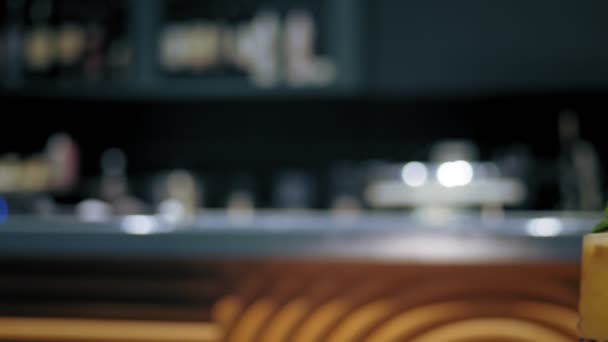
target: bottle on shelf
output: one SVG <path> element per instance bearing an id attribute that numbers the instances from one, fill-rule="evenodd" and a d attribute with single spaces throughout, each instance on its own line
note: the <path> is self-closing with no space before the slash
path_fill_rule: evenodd
<path id="1" fill-rule="evenodd" d="M 276 9 L 259 9 L 251 19 L 236 23 L 214 21 L 209 19 L 170 23 L 161 31 L 159 39 L 159 57 L 161 64 L 166 71 L 173 73 L 204 74 L 209 71 L 224 67 L 234 67 L 246 73 L 254 85 L 264 88 L 274 87 L 283 81 L 292 86 L 323 86 L 332 83 L 336 77 L 336 69 L 334 63 L 328 58 L 316 55 L 317 24 L 311 11 L 303 10 L 289 10 L 284 20 Z"/>
<path id="2" fill-rule="evenodd" d="M 60 192 L 64 192 L 73 188 L 78 181 L 79 165 L 79 152 L 78 147 L 74 140 L 68 135 L 64 133 L 56 133 L 49 138 L 45 151 L 46 156 L 50 169 L 50 185 L 53 190 Z"/>
<path id="3" fill-rule="evenodd" d="M 303 10 L 292 10 L 286 15 L 284 42 L 286 65 L 286 79 L 288 83 L 293 86 L 318 86 L 327 85 L 333 82 L 336 77 L 336 72 L 334 64 L 327 58 L 315 55 L 315 43 L 317 32 L 317 26 L 313 16 L 309 11 Z"/>
<path id="4" fill-rule="evenodd" d="M 128 69 L 132 62 L 133 54 L 132 48 L 127 39 L 121 38 L 110 41 L 107 54 L 107 64 L 111 79 L 116 80 L 124 80 L 128 74 Z"/>
<path id="5" fill-rule="evenodd" d="M 283 171 L 276 178 L 273 194 L 273 207 L 281 209 L 311 209 L 314 205 L 314 181 L 311 176 L 306 173 L 297 171 Z"/>
<path id="6" fill-rule="evenodd" d="M 103 27 L 97 23 L 91 23 L 87 26 L 85 35 L 86 39 L 84 49 L 84 63 L 83 70 L 85 79 L 92 81 L 97 81 L 102 78 L 104 69 L 105 58 L 103 49 L 106 38 L 106 33 Z"/>
<path id="7" fill-rule="evenodd" d="M 162 177 L 157 188 L 159 201 L 157 208 L 158 214 L 166 223 L 173 225 L 191 223 L 201 210 L 201 203 L 203 203 L 203 194 L 198 179 L 191 173 L 184 170 L 174 170 L 169 172 L 166 176 Z"/>
<path id="8" fill-rule="evenodd" d="M 0 192 L 11 192 L 20 190 L 21 176 L 21 164 L 19 159 L 16 154 L 8 154 L 0 157 Z"/>
<path id="9" fill-rule="evenodd" d="M 60 65 L 62 77 L 76 77 L 82 67 L 81 63 L 83 56 L 86 43 L 86 35 L 81 25 L 70 23 L 64 23 L 59 29 L 57 33 L 57 47 L 58 61 Z"/>
<path id="10" fill-rule="evenodd" d="M 52 0 L 34 0 L 29 7 L 29 15 L 32 25 L 24 37 L 23 52 L 28 70 L 35 75 L 48 76 L 54 63 L 56 52 L 56 36 L 51 26 L 50 21 L 54 9 Z"/>
<path id="11" fill-rule="evenodd" d="M 228 219 L 233 223 L 240 225 L 245 225 L 249 224 L 254 220 L 255 213 L 254 183 L 252 178 L 246 175 L 237 177 L 227 198 L 226 208 Z"/>
<path id="12" fill-rule="evenodd" d="M 361 193 L 363 186 L 361 174 L 356 165 L 349 163 L 338 163 L 331 168 L 329 177 L 330 183 L 329 200 L 330 198 L 329 208 L 334 217 L 340 220 L 348 221 L 358 216 L 362 209 Z"/>
<path id="13" fill-rule="evenodd" d="M 77 145 L 67 134 L 57 133 L 49 138 L 43 154 L 38 154 L 25 158 L 21 158 L 16 154 L 10 154 L 0 157 L 0 192 L 31 193 L 40 193 L 49 192 L 62 193 L 72 190 L 78 180 L 79 157 Z"/>
<path id="14" fill-rule="evenodd" d="M 280 77 L 278 56 L 279 54 L 279 40 L 281 27 L 279 15 L 276 11 L 270 10 L 265 10 L 256 14 L 249 27 L 242 35 L 239 40 L 239 49 L 247 62 L 249 73 L 254 84 L 260 87 L 272 87 L 279 81 Z"/>
<path id="15" fill-rule="evenodd" d="M 583 139 L 580 135 L 579 119 L 577 113 L 571 110 L 564 110 L 559 115 L 558 123 L 560 143 L 559 174 L 559 187 L 561 195 L 562 209 L 569 210 L 582 210 L 589 211 L 600 210 L 603 206 L 603 197 L 600 190 L 602 181 L 601 176 L 600 163 L 600 159 L 595 148 L 590 142 Z"/>
<path id="16" fill-rule="evenodd" d="M 127 175 L 127 159 L 125 153 L 121 150 L 114 147 L 103 152 L 101 159 L 101 164 L 102 172 L 100 188 L 101 198 L 111 205 L 113 213 L 120 216 L 125 215 L 129 215 L 140 214 L 145 211 L 145 207 L 142 201 L 141 201 L 130 194 Z"/>
<path id="17" fill-rule="evenodd" d="M 5 1 L 7 15 L 6 19 L 5 42 L 5 54 L 4 77 L 4 82 L 6 86 L 13 88 L 21 85 L 22 79 L 21 71 L 23 67 L 22 62 L 24 31 L 22 17 L 24 9 L 25 3 L 24 1 Z"/>

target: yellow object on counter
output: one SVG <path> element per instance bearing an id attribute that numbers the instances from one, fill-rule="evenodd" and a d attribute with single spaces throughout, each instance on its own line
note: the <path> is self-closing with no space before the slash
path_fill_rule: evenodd
<path id="1" fill-rule="evenodd" d="M 608 340 L 608 233 L 597 233 L 585 235 L 583 243 L 580 307 L 579 309 L 581 318 L 580 327 L 582 337 L 601 341 Z"/>

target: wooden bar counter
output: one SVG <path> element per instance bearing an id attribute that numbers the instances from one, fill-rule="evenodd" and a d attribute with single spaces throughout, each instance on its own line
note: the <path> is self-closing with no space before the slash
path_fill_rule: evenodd
<path id="1" fill-rule="evenodd" d="M 376 341 L 548 341 L 574 341 L 577 337 L 577 300 L 581 235 L 596 221 L 596 215 L 516 214 L 498 220 L 461 216 L 442 222 L 429 222 L 401 214 L 362 214 L 356 217 L 338 217 L 323 213 L 262 213 L 246 222 L 212 211 L 185 226 L 170 227 L 150 216 L 126 217 L 103 223 L 83 223 L 67 218 L 14 217 L 0 227 L 0 341 Z"/>

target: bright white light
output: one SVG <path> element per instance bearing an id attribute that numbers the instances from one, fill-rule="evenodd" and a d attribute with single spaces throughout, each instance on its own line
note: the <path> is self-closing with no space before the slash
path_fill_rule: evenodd
<path id="1" fill-rule="evenodd" d="M 158 224 L 156 220 L 152 217 L 143 215 L 129 215 L 124 218 L 121 223 L 121 226 L 124 231 L 130 234 L 140 235 L 144 235 L 152 233 L 158 228 Z"/>
<path id="2" fill-rule="evenodd" d="M 531 219 L 527 224 L 526 229 L 528 233 L 533 236 L 542 237 L 549 237 L 559 235 L 563 230 L 562 223 L 558 219 L 546 217 L 547 218 L 541 218 Z"/>
<path id="3" fill-rule="evenodd" d="M 441 164 L 437 170 L 436 174 L 438 182 L 442 185 L 446 187 L 450 187 L 463 186 L 468 184 L 472 181 L 473 177 L 473 169 L 470 163 L 463 160 L 448 162 Z"/>
<path id="4" fill-rule="evenodd" d="M 427 168 L 423 163 L 417 162 L 409 162 L 402 167 L 401 176 L 405 184 L 412 187 L 418 187 L 423 185 L 426 183 L 428 176 Z"/>

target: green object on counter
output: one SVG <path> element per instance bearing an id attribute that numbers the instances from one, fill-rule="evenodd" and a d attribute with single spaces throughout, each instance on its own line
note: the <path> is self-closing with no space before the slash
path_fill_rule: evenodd
<path id="1" fill-rule="evenodd" d="M 593 233 L 601 233 L 608 232 L 608 209 L 607 207 L 604 211 L 604 216 L 603 220 L 596 225 L 593 229 Z"/>
<path id="2" fill-rule="evenodd" d="M 608 232 L 608 220 L 604 219 L 594 227 L 593 232 L 594 233 L 601 233 Z"/>

